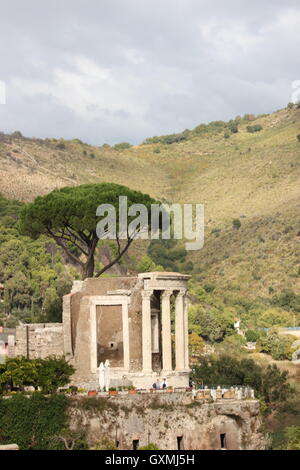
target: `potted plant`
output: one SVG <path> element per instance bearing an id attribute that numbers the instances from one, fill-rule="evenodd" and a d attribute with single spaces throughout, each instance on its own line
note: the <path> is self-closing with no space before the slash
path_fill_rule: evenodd
<path id="1" fill-rule="evenodd" d="M 96 396 L 97 395 L 97 391 L 95 390 L 89 390 L 88 392 L 88 396 Z"/>
<path id="2" fill-rule="evenodd" d="M 78 391 L 78 387 L 76 386 L 71 385 L 69 388 L 70 390 L 71 395 L 77 395 Z"/>
<path id="3" fill-rule="evenodd" d="M 113 396 L 118 395 L 118 392 L 116 388 L 112 387 L 110 388 L 109 389 L 109 395 Z"/>
<path id="4" fill-rule="evenodd" d="M 136 394 L 137 392 L 137 391 L 133 386 L 129 386 L 128 389 L 128 394 Z"/>

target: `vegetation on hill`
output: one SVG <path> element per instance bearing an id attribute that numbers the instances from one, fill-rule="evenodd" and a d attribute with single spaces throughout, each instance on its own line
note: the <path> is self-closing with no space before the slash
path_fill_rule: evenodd
<path id="1" fill-rule="evenodd" d="M 8 327 L 14 327 L 20 320 L 25 322 L 46 321 L 60 321 L 62 308 L 61 303 L 62 296 L 70 291 L 72 280 L 78 276 L 77 271 L 71 266 L 66 265 L 62 253 L 58 251 L 54 243 L 43 237 L 34 240 L 20 235 L 17 225 L 22 204 L 15 201 L 10 201 L 0 196 L 0 324 L 4 324 Z"/>
<path id="2" fill-rule="evenodd" d="M 128 254 L 122 261 L 123 267 L 130 273 L 159 267 L 191 273 L 196 284 L 213 288 L 213 297 L 233 310 L 234 314 L 242 318 L 242 325 L 252 328 L 278 325 L 277 317 L 285 319 L 279 323 L 285 326 L 299 325 L 299 317 L 297 296 L 300 292 L 300 225 L 299 212 L 300 148 L 296 138 L 299 133 L 300 109 L 295 106 L 288 107 L 270 115 L 257 116 L 249 115 L 225 123 L 221 121 L 196 126 L 192 131 L 184 131 L 185 139 L 172 143 L 163 143 L 164 138 L 119 150 L 107 145 L 95 147 L 75 139 L 71 141 L 48 139 L 44 140 L 24 138 L 20 132 L 0 136 L 0 158 L 2 163 L 0 172 L 1 190 L 9 199 L 31 200 L 36 196 L 48 193 L 57 187 L 107 181 L 128 185 L 133 189 L 146 192 L 165 202 L 202 202 L 205 207 L 205 247 L 198 252 L 185 252 L 179 243 L 171 247 L 161 242 L 148 244 L 140 241 L 130 247 Z M 49 280 L 45 275 L 43 292 L 47 291 L 47 298 L 52 303 L 57 291 L 56 279 L 74 277 L 74 269 L 63 253 L 43 238 L 33 241 L 16 233 L 15 226 L 7 227 L 7 221 L 2 222 L 5 215 L 2 210 L 0 222 L 5 225 L 4 236 L 8 229 L 12 231 L 5 242 L 26 244 L 25 252 L 31 253 L 40 243 L 44 247 L 35 256 L 40 269 L 52 270 Z M 14 257 L 3 264 L 0 282 L 4 283 L 16 275 L 24 275 L 32 283 L 37 274 L 27 273 L 32 269 L 29 262 L 23 264 L 22 269 L 8 268 L 13 263 L 17 264 L 18 257 Z M 45 311 L 44 301 L 31 286 L 30 295 L 34 290 L 33 305 L 24 302 L 28 282 L 26 280 L 21 305 L 16 294 L 11 294 L 14 300 L 10 308 L 21 312 L 24 306 L 28 312 Z M 294 301 L 285 306 L 276 304 L 276 298 L 294 296 Z M 248 132 L 247 126 L 262 126 L 259 132 Z M 230 139 L 224 139 L 224 132 L 230 132 Z M 47 259 L 39 258 L 43 250 Z"/>

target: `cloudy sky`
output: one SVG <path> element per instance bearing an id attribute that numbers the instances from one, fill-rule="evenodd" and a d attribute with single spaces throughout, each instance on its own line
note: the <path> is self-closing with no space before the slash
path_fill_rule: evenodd
<path id="1" fill-rule="evenodd" d="M 177 132 L 204 122 L 221 119 L 227 120 L 239 114 L 271 112 L 285 106 L 291 99 L 291 83 L 300 78 L 300 0 L 150 0 L 0 0 L 0 80 L 6 84 L 6 105 L 0 105 L 0 131 L 9 132 L 20 129 L 25 136 L 77 138 L 98 145 L 123 141 L 138 143 L 148 136 Z"/>

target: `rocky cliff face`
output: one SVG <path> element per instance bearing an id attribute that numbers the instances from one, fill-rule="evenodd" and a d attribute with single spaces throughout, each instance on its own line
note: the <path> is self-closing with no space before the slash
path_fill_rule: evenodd
<path id="1" fill-rule="evenodd" d="M 166 393 L 162 394 L 128 395 L 112 397 L 77 398 L 72 399 L 70 408 L 71 428 L 75 430 L 84 429 L 91 445 L 105 437 L 117 443 L 120 450 L 132 449 L 134 445 L 144 446 L 151 442 L 156 444 L 162 450 L 211 450 L 215 449 L 248 450 L 260 450 L 265 448 L 265 439 L 261 431 L 261 419 L 259 411 L 259 404 L 257 400 L 220 400 L 213 402 L 194 400 L 191 393 Z"/>

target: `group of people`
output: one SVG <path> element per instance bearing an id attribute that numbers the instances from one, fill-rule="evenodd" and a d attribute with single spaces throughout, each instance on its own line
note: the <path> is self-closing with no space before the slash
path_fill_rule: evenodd
<path id="1" fill-rule="evenodd" d="M 157 390 L 158 389 L 166 389 L 168 385 L 167 386 L 167 382 L 165 378 L 162 381 L 162 382 L 158 379 L 154 384 L 153 382 L 152 388 Z"/>
<path id="2" fill-rule="evenodd" d="M 153 383 L 152 388 L 156 390 L 161 389 L 166 389 L 168 387 L 167 382 L 165 377 L 161 382 L 158 378 L 157 381 Z M 191 378 L 189 380 L 189 386 L 190 388 L 194 388 L 195 386 L 195 384 Z"/>

